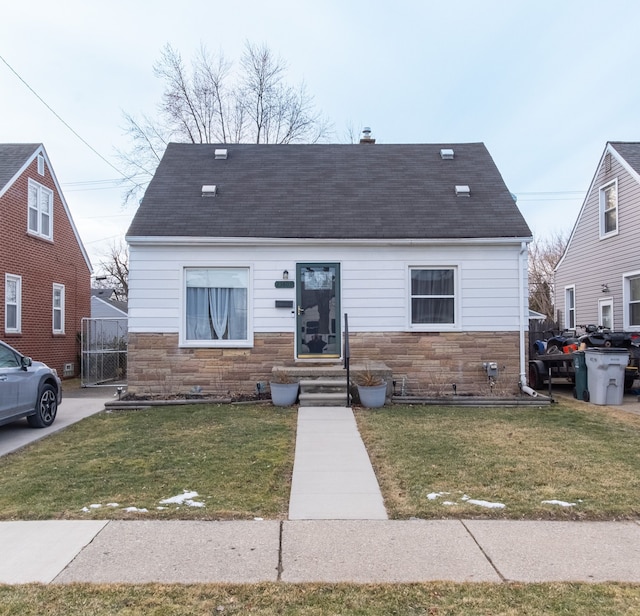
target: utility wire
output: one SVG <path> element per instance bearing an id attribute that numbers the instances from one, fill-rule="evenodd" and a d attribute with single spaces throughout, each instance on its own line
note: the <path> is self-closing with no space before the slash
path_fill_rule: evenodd
<path id="1" fill-rule="evenodd" d="M 28 84 L 6 60 L 0 54 L 0 59 L 19 80 L 26 86 L 47 109 L 68 129 L 85 145 L 102 160 L 127 180 L 136 184 L 132 179 L 115 166 L 94 148 L 69 125 L 44 99 Z"/>

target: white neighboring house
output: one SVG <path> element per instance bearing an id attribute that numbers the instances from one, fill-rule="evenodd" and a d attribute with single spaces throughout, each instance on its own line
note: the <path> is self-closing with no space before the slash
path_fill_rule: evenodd
<path id="1" fill-rule="evenodd" d="M 128 387 L 130 393 L 187 392 L 195 386 L 206 392 L 253 392 L 258 381 L 267 380 L 274 365 L 330 365 L 342 362 L 345 313 L 348 317 L 352 362 L 383 361 L 410 395 L 456 388 L 458 393 L 485 393 L 496 384 L 504 391 L 516 392 L 526 373 L 526 333 L 528 329 L 527 247 L 532 235 L 484 144 L 381 145 L 366 137 L 357 145 L 169 144 L 127 234 L 129 249 L 129 326 Z M 488 362 L 498 366 L 498 376 L 490 381 L 486 371 Z"/>
<path id="2" fill-rule="evenodd" d="M 608 142 L 601 157 L 563 255 L 555 269 L 555 305 L 560 326 L 569 329 L 588 324 L 600 325 L 615 331 L 640 332 L 640 258 L 639 254 L 640 236 L 640 143 Z"/>

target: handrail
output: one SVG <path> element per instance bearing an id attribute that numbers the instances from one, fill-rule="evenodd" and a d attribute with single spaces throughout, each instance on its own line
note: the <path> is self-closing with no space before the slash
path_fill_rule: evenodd
<path id="1" fill-rule="evenodd" d="M 345 326 L 344 333 L 344 344 L 343 359 L 344 367 L 346 370 L 346 397 L 347 407 L 351 406 L 350 395 L 350 347 L 349 338 L 348 319 L 348 315 L 346 312 L 344 315 L 344 322 Z"/>

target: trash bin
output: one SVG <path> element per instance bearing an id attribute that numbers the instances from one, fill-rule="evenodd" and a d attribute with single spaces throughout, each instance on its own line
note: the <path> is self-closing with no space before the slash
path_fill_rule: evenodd
<path id="1" fill-rule="evenodd" d="M 575 385 L 573 393 L 575 398 L 588 402 L 589 401 L 588 378 L 588 374 L 584 351 L 576 351 L 572 353 L 573 358 L 573 362 Z"/>
<path id="2" fill-rule="evenodd" d="M 621 405 L 623 401 L 625 372 L 629 359 L 629 352 L 623 349 L 611 348 L 602 348 L 600 349 L 588 349 L 584 350 L 587 369 L 587 375 L 589 387 L 588 392 L 590 400 L 593 404 L 606 405 Z"/>

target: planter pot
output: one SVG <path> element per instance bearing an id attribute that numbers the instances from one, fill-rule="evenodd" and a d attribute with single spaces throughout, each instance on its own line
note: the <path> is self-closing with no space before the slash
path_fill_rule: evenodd
<path id="1" fill-rule="evenodd" d="M 272 403 L 277 406 L 290 406 L 295 403 L 298 395 L 299 383 L 277 383 L 271 382 L 270 385 Z"/>
<path id="2" fill-rule="evenodd" d="M 365 386 L 359 385 L 357 386 L 361 404 L 365 407 L 370 408 L 376 408 L 384 406 L 386 398 L 387 385 L 384 382 L 383 384 L 374 386 Z"/>

